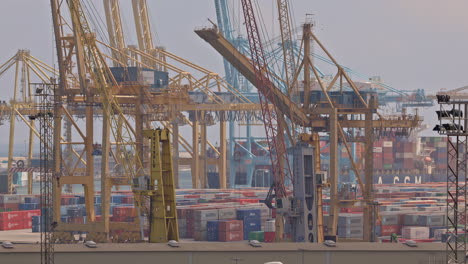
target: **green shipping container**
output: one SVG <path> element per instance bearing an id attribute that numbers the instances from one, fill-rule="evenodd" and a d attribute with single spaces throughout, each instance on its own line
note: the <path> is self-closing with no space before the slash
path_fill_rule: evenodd
<path id="1" fill-rule="evenodd" d="M 384 164 L 383 167 L 385 169 L 392 169 L 393 164 Z"/>
<path id="2" fill-rule="evenodd" d="M 264 231 L 251 231 L 248 236 L 248 239 L 251 240 L 256 240 L 260 242 L 264 242 Z"/>

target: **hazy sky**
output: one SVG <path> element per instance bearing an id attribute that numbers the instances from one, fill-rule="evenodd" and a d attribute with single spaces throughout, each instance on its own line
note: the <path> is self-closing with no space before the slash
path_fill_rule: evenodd
<path id="1" fill-rule="evenodd" d="M 386 83 L 399 89 L 425 89 L 430 93 L 442 88 L 457 88 L 468 84 L 468 19 L 465 14 L 468 9 L 468 1 L 462 0 L 441 1 L 437 0 L 292 0 L 296 24 L 303 22 L 306 13 L 314 14 L 317 23 L 316 34 L 340 63 L 369 76 L 380 75 Z M 156 28 L 158 44 L 165 46 L 169 51 L 222 74 L 222 60 L 210 46 L 192 32 L 197 27 L 209 25 L 207 17 L 215 21 L 214 0 L 179 0 L 165 1 L 149 0 L 152 24 Z M 0 11 L 0 62 L 4 62 L 19 49 L 30 49 L 33 55 L 52 64 L 54 51 L 52 34 L 51 13 L 48 0 L 2 0 Z M 11 76 L 0 79 L 0 100 L 8 100 L 11 96 Z M 130 0 L 121 0 L 124 17 L 125 30 L 134 30 L 130 9 Z M 266 24 L 273 20 L 273 0 L 260 0 Z M 4 144 L 8 129 L 4 124 L 0 129 L 0 144 Z M 127 37 L 129 44 L 135 44 L 135 38 L 132 33 Z M 101 0 L 87 0 L 98 6 L 103 5 Z M 25 139 L 20 139 L 16 142 L 21 143 Z"/>

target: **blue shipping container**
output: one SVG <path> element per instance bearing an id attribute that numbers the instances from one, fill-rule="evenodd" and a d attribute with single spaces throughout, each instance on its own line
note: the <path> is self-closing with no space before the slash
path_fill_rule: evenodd
<path id="1" fill-rule="evenodd" d="M 260 219 L 261 217 L 261 213 L 260 209 L 237 209 L 236 212 L 237 220 L 243 220 L 244 222 L 253 219 Z"/>
<path id="2" fill-rule="evenodd" d="M 261 219 L 259 218 L 255 219 L 249 219 L 244 221 L 243 228 L 244 236 L 244 240 L 247 240 L 250 232 L 255 231 L 261 231 Z"/>
<path id="3" fill-rule="evenodd" d="M 219 239 L 219 221 L 217 220 L 207 221 L 207 240 L 210 241 L 218 241 Z"/>

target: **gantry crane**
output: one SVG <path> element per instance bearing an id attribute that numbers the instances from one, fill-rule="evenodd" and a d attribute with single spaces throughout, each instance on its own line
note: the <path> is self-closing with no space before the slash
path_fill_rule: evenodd
<path id="1" fill-rule="evenodd" d="M 373 97 L 368 98 L 369 102 L 363 99 L 357 88 L 343 69 L 334 59 L 312 32 L 308 30 L 308 34 L 319 46 L 333 62 L 338 71 L 330 84 L 326 85 L 322 82 L 316 69 L 306 65 L 300 66 L 309 68 L 316 78 L 325 98 L 325 104 L 320 103 L 315 107 L 299 107 L 287 96 L 271 82 L 265 85 L 269 90 L 266 97 L 275 105 L 277 109 L 294 123 L 305 128 L 309 128 L 313 131 L 328 131 L 332 145 L 331 149 L 330 184 L 332 201 L 328 226 L 329 235 L 336 235 L 339 204 L 337 185 L 338 181 L 337 176 L 337 153 L 338 137 L 345 139 L 343 128 L 357 128 L 366 129 L 366 168 L 365 172 L 366 184 L 365 188 L 358 174 L 358 180 L 366 198 L 366 207 L 370 207 L 372 188 L 372 138 L 373 130 L 377 128 L 392 129 L 390 128 L 410 129 L 416 127 L 421 121 L 419 117 L 411 118 L 402 118 L 398 120 L 387 119 L 381 116 L 377 120 L 373 120 L 373 116 L 376 111 L 377 105 Z M 247 57 L 241 53 L 215 29 L 208 29 L 194 30 L 197 34 L 211 45 L 249 80 L 256 85 L 256 71 Z M 357 100 L 352 108 L 343 108 L 329 97 L 328 93 L 338 80 L 346 81 L 354 92 Z M 366 231 L 365 240 L 370 240 L 371 234 L 370 211 L 366 210 L 365 225 Z M 365 117 L 362 119 L 348 119 L 348 115 L 358 115 Z M 358 171 L 354 163 L 352 162 L 356 175 Z M 256 87 L 262 92 L 265 87 Z M 338 83 L 343 86 L 343 81 Z"/>
<path id="2" fill-rule="evenodd" d="M 108 174 L 109 168 L 110 139 L 111 134 L 119 144 L 126 146 L 128 151 L 119 152 L 120 157 L 115 158 L 121 163 L 123 173 L 122 176 L 128 180 L 143 174 L 141 153 L 134 144 L 137 136 L 135 131 L 127 119 L 114 94 L 120 89 L 108 67 L 102 54 L 99 49 L 94 35 L 89 26 L 80 0 L 71 0 L 66 3 L 70 14 L 73 33 L 72 37 L 65 34 L 63 17 L 61 14 L 63 3 L 55 0 L 52 4 L 52 9 L 54 26 L 60 70 L 60 83 L 57 97 L 62 99 L 62 94 L 72 95 L 72 99 L 76 100 L 77 94 L 81 94 L 83 99 L 86 103 L 85 113 L 86 119 L 86 134 L 79 132 L 85 141 L 86 159 L 86 174 L 82 177 L 65 175 L 57 178 L 58 184 L 75 183 L 82 183 L 85 187 L 85 199 L 89 222 L 94 222 L 94 172 L 92 152 L 94 148 L 93 143 L 93 105 L 98 102 L 102 105 L 103 127 L 102 158 L 101 175 L 102 183 L 101 190 L 103 213 L 109 212 L 110 196 L 110 186 L 116 184 L 127 184 L 125 179 L 111 179 Z M 67 85 L 65 76 L 75 76 L 70 65 L 75 54 L 78 72 L 79 88 Z M 105 236 L 109 237 L 109 222 L 104 220 L 104 226 L 91 228 L 93 232 L 100 233 Z M 76 227 L 58 224 L 58 232 L 82 228 L 87 231 L 85 227 Z M 57 203 L 54 207 L 56 211 L 60 209 L 60 187 L 55 192 Z M 54 126 L 56 131 L 60 131 L 62 123 L 58 119 Z M 60 170 L 61 159 L 56 157 L 55 162 Z M 116 131 L 120 126 L 122 133 Z M 60 213 L 56 212 L 55 217 L 59 217 Z M 60 153 L 55 156 L 60 158 Z M 66 111 L 62 107 L 60 111 Z M 59 138 L 54 142 L 60 142 Z"/>
<path id="3" fill-rule="evenodd" d="M 58 22 L 54 24 L 60 34 L 61 47 L 67 55 L 61 65 L 70 66 L 72 58 L 76 57 L 79 73 L 77 78 L 71 78 L 80 81 L 84 80 L 86 89 L 79 85 L 70 82 L 66 95 L 61 97 L 65 102 L 89 107 L 104 118 L 103 140 L 108 141 L 110 133 L 115 140 L 116 149 L 111 149 L 108 142 L 103 141 L 102 148 L 104 153 L 101 157 L 103 165 L 101 174 L 102 216 L 103 222 L 96 222 L 90 219 L 87 225 L 72 225 L 60 223 L 56 235 L 65 237 L 67 233 L 78 230 L 84 232 L 89 232 L 88 237 L 96 241 L 109 241 L 109 231 L 117 229 L 124 229 L 132 233 L 131 241 L 135 241 L 134 232 L 139 233 L 138 222 L 132 223 L 110 223 L 108 219 L 110 191 L 111 187 L 117 185 L 128 185 L 130 179 L 141 178 L 136 176 L 145 174 L 142 167 L 143 160 L 141 148 L 143 140 L 142 118 L 144 114 L 154 114 L 153 118 L 158 118 L 157 114 L 165 114 L 164 119 L 153 119 L 159 121 L 171 120 L 173 114 L 181 111 L 190 112 L 218 111 L 222 116 L 221 124 L 225 124 L 227 111 L 260 111 L 259 107 L 224 83 L 218 75 L 214 73 L 163 50 L 157 52 L 204 74 L 201 79 L 194 78 L 191 74 L 152 55 L 133 48 L 129 48 L 128 54 L 115 46 L 109 46 L 97 40 L 89 29 L 84 12 L 79 1 L 69 1 L 68 5 L 71 14 L 73 29 L 73 34 L 64 34 L 62 26 L 67 24 Z M 112 73 L 112 69 L 108 68 L 104 61 L 107 56 L 98 50 L 97 43 L 107 47 L 112 51 L 118 51 L 127 59 L 139 66 L 151 69 L 158 67 L 167 67 L 176 73 L 175 77 L 170 80 L 168 87 L 174 89 L 165 89 L 154 91 L 141 90 L 142 86 L 134 83 L 117 83 Z M 91 191 L 94 187 L 89 181 L 89 175 L 84 176 L 68 175 L 60 177 L 60 184 L 84 184 Z M 235 95 L 234 104 L 225 105 L 221 96 L 208 89 L 208 84 L 212 81 L 216 82 L 218 89 L 225 89 L 229 95 Z M 188 104 L 191 102 L 187 89 L 200 89 L 193 94 L 199 97 L 202 93 L 208 98 L 207 102 Z M 112 153 L 112 156 L 121 169 L 109 175 L 108 171 L 109 149 Z M 92 141 L 92 124 L 90 120 L 89 130 L 83 133 L 77 128 L 78 132 L 85 142 Z M 108 13 L 119 12 L 115 1 L 110 1 Z M 127 129 L 130 123 L 125 116 L 135 116 L 135 129 Z M 221 147 L 220 154 L 224 163 L 220 165 L 221 170 L 225 170 L 225 147 Z M 119 61 L 117 57 L 109 57 L 121 67 L 126 68 L 125 62 Z M 70 70 L 74 67 L 65 67 L 67 76 L 77 76 Z M 69 118 L 74 114 L 62 107 L 63 114 Z M 118 27 L 119 19 L 113 18 L 112 27 Z M 192 123 L 196 128 L 200 119 L 195 119 Z M 128 151 L 118 151 L 119 146 L 124 146 Z M 225 138 L 223 131 L 224 125 L 221 125 L 221 138 Z M 86 208 L 91 199 L 86 195 Z M 125 104 L 127 108 L 119 108 L 119 104 Z M 187 80 L 189 85 L 182 84 L 182 80 Z M 92 109 L 96 106 L 102 106 L 102 109 Z M 152 104 L 152 109 L 144 104 Z M 87 218 L 92 218 L 93 214 L 89 214 Z M 194 146 L 193 154 L 197 153 Z M 58 204 L 54 209 L 61 208 Z M 85 146 L 86 154 L 89 150 Z M 136 56 L 143 61 L 138 61 Z M 59 189 L 56 195 L 60 195 Z M 148 112 L 138 112 L 144 110 Z M 77 127 L 76 123 L 71 122 Z"/>

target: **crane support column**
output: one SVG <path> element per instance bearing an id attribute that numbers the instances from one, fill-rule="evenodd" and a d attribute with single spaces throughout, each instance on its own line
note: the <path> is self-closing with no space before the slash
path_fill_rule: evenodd
<path id="1" fill-rule="evenodd" d="M 226 131 L 226 121 L 221 119 L 220 124 L 220 152 L 218 168 L 219 168 L 219 186 L 222 190 L 223 189 L 227 188 L 227 152 Z M 224 114 L 220 115 L 224 117 Z"/>
<path id="2" fill-rule="evenodd" d="M 180 188 L 179 183 L 179 125 L 178 123 L 175 119 L 172 123 L 172 137 L 173 135 L 172 143 L 173 157 L 173 161 L 174 171 L 173 169 L 174 177 L 174 183 L 176 187 L 176 188 Z"/>
<path id="3" fill-rule="evenodd" d="M 8 176 L 8 193 L 13 193 L 13 175 L 11 171 L 10 171 L 12 167 L 13 163 L 13 155 L 14 155 L 13 151 L 14 147 L 15 131 L 15 123 L 16 119 L 15 108 L 16 108 L 15 104 L 12 104 L 12 108 L 10 116 L 10 128 L 9 135 L 8 158 L 8 172 L 7 170 Z"/>
<path id="4" fill-rule="evenodd" d="M 145 137 L 149 138 L 151 142 L 150 151 L 151 155 L 150 170 L 150 179 L 148 189 L 142 194 L 150 197 L 150 226 L 149 243 L 163 243 L 172 240 L 178 241 L 179 237 L 178 231 L 175 192 L 172 164 L 170 136 L 169 130 L 165 129 L 157 129 L 155 130 L 145 130 L 143 133 Z"/>
<path id="5" fill-rule="evenodd" d="M 337 229 L 339 208 L 338 187 L 338 136 L 338 127 L 337 114 L 336 109 L 330 109 L 329 120 L 330 131 L 329 135 L 330 139 L 330 163 L 329 167 L 330 195 L 330 208 L 328 224 L 328 235 L 335 236 L 337 235 Z"/>
<path id="6" fill-rule="evenodd" d="M 29 135 L 28 157 L 28 167 L 31 168 L 32 168 L 33 149 L 34 147 L 34 139 L 35 135 L 34 134 L 34 130 L 30 128 L 36 127 L 35 126 L 35 124 L 34 120 L 30 120 L 30 124 Z M 32 194 L 33 174 L 33 172 L 28 172 L 28 194 Z"/>
<path id="7" fill-rule="evenodd" d="M 53 147 L 53 176 L 52 189 L 53 189 L 52 198 L 54 193 L 58 193 L 61 194 L 61 188 L 60 181 L 62 174 L 61 175 L 62 157 L 61 144 L 62 122 L 62 104 L 61 100 L 62 90 L 57 87 L 60 86 L 52 82 L 51 86 L 53 90 L 53 113 L 54 117 L 53 122 L 54 122 L 53 127 L 53 138 L 54 142 Z M 60 222 L 60 213 L 59 209 L 61 204 L 61 197 L 56 196 L 52 203 L 53 209 L 51 210 L 56 210 L 53 215 L 54 217 L 54 221 L 58 223 Z M 93 207 L 93 211 L 90 213 L 94 214 L 94 199 L 91 202 L 91 206 Z M 94 198 L 94 192 L 92 194 Z"/>
<path id="8" fill-rule="evenodd" d="M 105 109 L 103 117 L 102 139 L 102 150 L 101 173 L 101 212 L 103 224 L 103 228 L 102 232 L 106 237 L 107 240 L 109 240 L 110 226 L 110 213 L 111 191 L 112 187 L 110 183 L 109 172 L 109 162 L 110 143 L 109 139 L 110 135 L 110 130 L 109 111 Z M 117 148 L 121 148 L 118 145 Z"/>
<path id="9" fill-rule="evenodd" d="M 293 148 L 294 193 L 294 203 L 299 207 L 298 210 L 293 210 L 293 212 L 297 212 L 292 219 L 292 234 L 294 242 L 318 242 L 319 237 L 318 228 L 318 215 L 316 199 L 317 187 L 317 176 L 314 165 L 315 157 L 314 148 L 310 147 L 303 143 L 299 143 Z"/>
<path id="10" fill-rule="evenodd" d="M 203 121 L 201 125 L 200 146 L 200 163 L 201 161 L 200 171 L 199 175 L 200 179 L 201 188 L 207 188 L 208 184 L 207 183 L 207 155 L 207 126 L 206 121 Z M 204 112 L 202 112 L 202 118 L 204 118 Z"/>
<path id="11" fill-rule="evenodd" d="M 94 149 L 93 145 L 94 133 L 94 122 L 93 115 L 94 117 L 93 102 L 93 95 L 88 90 L 86 95 L 87 105 L 85 110 L 86 122 L 86 136 L 85 140 L 86 158 L 86 184 L 84 184 L 85 198 L 87 217 L 87 221 L 94 221 L 95 216 L 94 215 L 94 157 L 92 154 Z M 103 121 L 103 128 L 106 124 L 107 120 L 106 114 L 104 114 Z M 104 158 L 107 158 L 103 151 L 103 157 L 102 166 L 105 167 Z M 103 142 L 109 139 L 108 138 L 103 138 Z M 105 178 L 106 174 L 103 174 L 101 176 Z"/>
<path id="12" fill-rule="evenodd" d="M 196 189 L 200 187 L 199 180 L 199 130 L 198 113 L 199 112 L 195 111 L 191 113 L 193 114 L 193 116 L 191 122 L 192 120 L 192 150 L 193 148 L 192 165 L 191 171 L 192 177 L 192 188 Z"/>
<path id="13" fill-rule="evenodd" d="M 374 140 L 373 139 L 373 113 L 371 108 L 365 115 L 365 172 L 365 180 L 366 204 L 363 214 L 363 220 L 364 241 L 373 242 L 373 237 L 375 223 L 374 218 L 375 210 L 375 206 L 373 206 L 373 145 Z"/>

